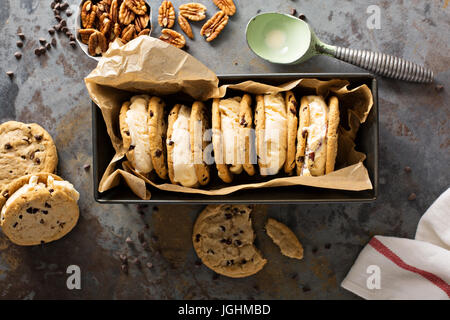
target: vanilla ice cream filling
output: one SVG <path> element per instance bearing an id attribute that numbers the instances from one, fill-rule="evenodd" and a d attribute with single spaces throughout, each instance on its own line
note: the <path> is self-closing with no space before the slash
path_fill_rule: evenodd
<path id="1" fill-rule="evenodd" d="M 265 124 L 263 149 L 259 156 L 264 166 L 260 168 L 263 175 L 273 175 L 277 174 L 286 161 L 287 145 L 287 118 L 285 102 L 281 94 L 264 96 L 265 112 Z"/>
<path id="2" fill-rule="evenodd" d="M 225 99 L 220 101 L 219 108 L 221 123 L 221 129 L 223 145 L 224 163 L 230 165 L 230 171 L 236 174 L 240 174 L 243 169 L 242 165 L 243 161 L 240 156 L 239 149 L 240 151 L 239 138 L 239 116 L 240 102 L 236 99 Z"/>
<path id="3" fill-rule="evenodd" d="M 305 154 L 306 160 L 304 163 L 303 172 L 306 175 L 319 175 L 323 173 L 310 171 L 312 163 L 316 163 L 315 167 L 322 168 L 324 167 L 326 159 L 326 141 L 328 118 L 328 109 L 325 104 L 318 101 L 312 101 L 309 103 L 310 115 L 310 125 L 304 129 L 308 132 L 307 143 Z"/>
<path id="4" fill-rule="evenodd" d="M 126 118 L 125 120 L 129 129 L 131 140 L 131 144 L 134 148 L 133 167 L 140 173 L 146 174 L 152 171 L 153 167 L 151 159 L 150 146 L 150 140 L 148 122 L 147 106 L 148 100 L 142 96 L 136 96 L 131 99 L 131 104 L 126 114 Z"/>
<path id="5" fill-rule="evenodd" d="M 194 187 L 198 182 L 198 180 L 193 162 L 193 153 L 191 149 L 189 128 L 190 110 L 187 106 L 182 106 L 179 111 L 177 119 L 173 125 L 173 128 L 171 140 L 174 144 L 172 158 L 173 162 L 174 176 L 174 181 L 186 187 Z"/>
<path id="6" fill-rule="evenodd" d="M 30 192 L 35 191 L 43 190 L 48 188 L 56 190 L 62 190 L 74 200 L 78 201 L 79 197 L 79 193 L 77 192 L 72 184 L 66 181 L 56 181 L 53 177 L 49 175 L 47 179 L 47 184 L 37 181 L 39 180 L 38 176 L 31 176 L 28 183 L 24 185 L 15 191 L 8 199 L 5 203 L 1 211 L 1 215 L 2 221 L 6 211 L 16 200 Z"/>

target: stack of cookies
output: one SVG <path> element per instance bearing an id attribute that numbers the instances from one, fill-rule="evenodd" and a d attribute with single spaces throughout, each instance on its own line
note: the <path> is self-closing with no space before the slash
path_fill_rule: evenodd
<path id="1" fill-rule="evenodd" d="M 323 96 L 301 96 L 300 109 L 293 91 L 283 93 L 259 95 L 253 97 L 249 94 L 204 102 L 197 101 L 190 105 L 176 103 L 169 109 L 163 99 L 146 95 L 138 95 L 123 103 L 120 113 L 120 129 L 127 158 L 132 168 L 140 174 L 151 180 L 168 180 L 172 183 L 188 187 L 199 187 L 207 185 L 210 181 L 212 168 L 216 168 L 218 177 L 225 183 L 231 183 L 234 176 L 243 174 L 254 176 L 258 171 L 261 176 L 271 176 L 279 174 L 305 176 L 321 176 L 334 171 L 337 149 L 339 118 L 339 100 L 335 97 L 330 97 L 327 102 Z"/>
<path id="2" fill-rule="evenodd" d="M 76 224 L 79 216 L 78 202 L 79 194 L 70 183 L 55 175 L 58 160 L 56 147 L 51 136 L 40 126 L 36 124 L 26 124 L 14 121 L 9 121 L 0 125 L 0 225 L 4 234 L 14 243 L 25 246 L 46 243 L 59 239 L 71 231 Z"/>

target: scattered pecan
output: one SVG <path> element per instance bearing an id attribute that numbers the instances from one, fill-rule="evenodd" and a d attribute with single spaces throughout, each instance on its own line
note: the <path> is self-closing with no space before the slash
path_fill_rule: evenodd
<path id="1" fill-rule="evenodd" d="M 227 24 L 229 19 L 229 18 L 223 11 L 219 11 L 210 19 L 204 24 L 202 28 L 200 33 L 201 35 L 206 37 L 206 41 L 210 42 L 211 41 L 215 39 L 221 32 Z"/>
<path id="2" fill-rule="evenodd" d="M 173 4 L 169 1 L 164 0 L 159 8 L 158 22 L 161 27 L 166 28 L 172 28 L 175 22 L 175 10 Z"/>
<path id="3" fill-rule="evenodd" d="M 135 26 L 137 33 L 141 33 L 140 32 L 148 27 L 149 21 L 150 20 L 149 15 L 145 14 L 146 15 L 136 16 L 135 21 Z"/>
<path id="4" fill-rule="evenodd" d="M 136 14 L 139 15 L 143 15 L 147 12 L 147 8 L 144 0 L 123 0 L 127 7 Z"/>
<path id="5" fill-rule="evenodd" d="M 184 47 L 186 43 L 186 41 L 183 35 L 173 30 L 169 29 L 163 29 L 161 32 L 162 34 L 159 39 L 168 43 L 180 49 Z"/>
<path id="6" fill-rule="evenodd" d="M 78 31 L 79 33 L 80 38 L 81 42 L 87 45 L 89 41 L 90 36 L 95 32 L 96 32 L 96 30 L 92 28 L 87 28 L 89 29 L 81 29 Z"/>
<path id="7" fill-rule="evenodd" d="M 179 15 L 178 18 L 178 23 L 183 31 L 190 39 L 194 39 L 194 35 L 193 34 L 192 29 L 187 19 L 181 15 Z"/>
<path id="8" fill-rule="evenodd" d="M 112 0 L 112 2 L 110 8 L 110 16 L 113 22 L 116 23 L 120 20 L 118 19 L 119 15 L 119 0 Z"/>
<path id="9" fill-rule="evenodd" d="M 136 30 L 134 25 L 132 24 L 130 24 L 122 31 L 121 38 L 124 43 L 126 43 L 135 38 L 136 36 Z"/>
<path id="10" fill-rule="evenodd" d="M 107 49 L 107 44 L 105 36 L 100 32 L 98 31 L 94 31 L 89 38 L 88 47 L 89 45 L 89 53 L 93 56 L 99 55 L 106 51 Z"/>
<path id="11" fill-rule="evenodd" d="M 233 1 L 234 0 L 213 0 L 213 1 L 217 7 L 227 15 L 230 16 L 234 15 L 236 11 L 236 7 Z"/>
<path id="12" fill-rule="evenodd" d="M 125 4 L 125 2 L 123 2 L 120 7 L 119 10 L 119 20 L 122 24 L 127 25 L 128 25 L 135 19 L 135 15 L 134 12 L 129 9 Z"/>
<path id="13" fill-rule="evenodd" d="M 189 4 L 184 4 L 179 7 L 179 14 L 188 19 L 194 21 L 200 21 L 206 18 L 206 13 L 207 9 L 203 4 L 197 3 L 187 3 Z"/>

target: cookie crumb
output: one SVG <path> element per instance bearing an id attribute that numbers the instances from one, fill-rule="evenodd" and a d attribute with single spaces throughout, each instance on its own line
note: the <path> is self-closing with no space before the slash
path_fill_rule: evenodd
<path id="1" fill-rule="evenodd" d="M 9 78 L 12 79 L 14 76 L 14 72 L 12 71 L 7 71 L 6 73 Z"/>
<path id="2" fill-rule="evenodd" d="M 413 201 L 416 200 L 417 196 L 415 193 L 411 193 L 408 198 L 409 201 Z"/>
<path id="3" fill-rule="evenodd" d="M 129 237 L 127 237 L 125 241 L 126 243 L 130 245 L 131 244 L 133 244 L 133 240 Z"/>
<path id="4" fill-rule="evenodd" d="M 411 167 L 407 166 L 405 166 L 404 171 L 407 173 L 411 173 L 412 171 Z"/>

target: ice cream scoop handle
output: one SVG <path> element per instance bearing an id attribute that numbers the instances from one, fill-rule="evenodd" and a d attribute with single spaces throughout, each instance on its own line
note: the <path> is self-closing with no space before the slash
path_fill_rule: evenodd
<path id="1" fill-rule="evenodd" d="M 379 75 L 400 80 L 422 83 L 429 83 L 433 82 L 434 75 L 432 70 L 406 60 L 393 56 L 382 53 L 340 47 L 336 47 L 334 54 L 335 57 L 341 60 L 363 68 Z"/>

